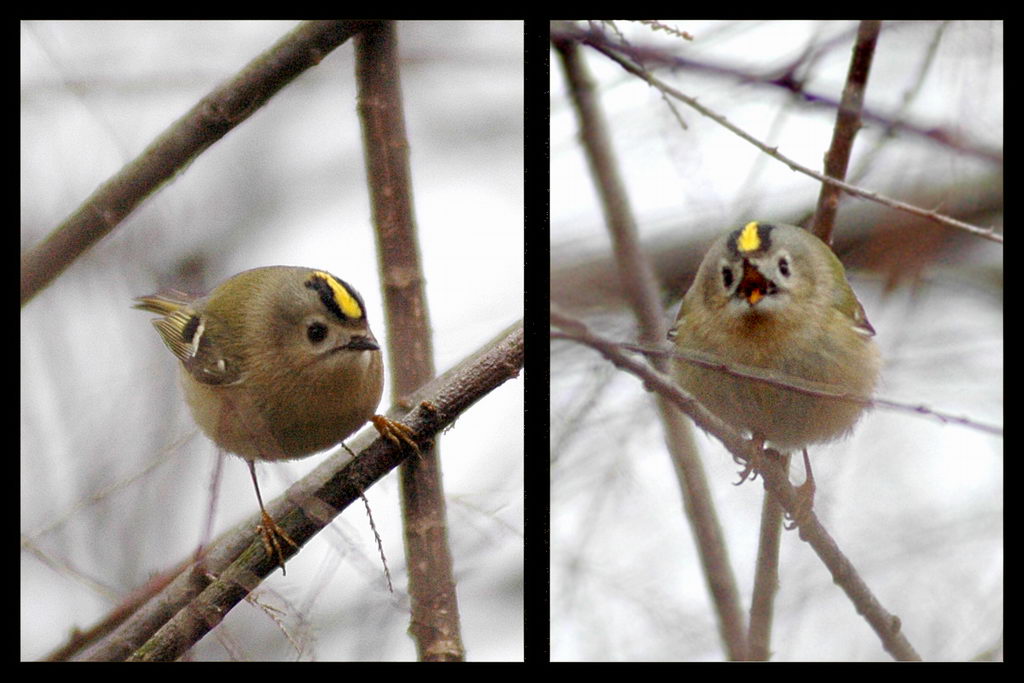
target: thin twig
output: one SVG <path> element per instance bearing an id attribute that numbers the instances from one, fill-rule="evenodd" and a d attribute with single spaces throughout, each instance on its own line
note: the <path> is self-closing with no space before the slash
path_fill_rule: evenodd
<path id="1" fill-rule="evenodd" d="M 24 253 L 21 260 L 21 302 L 22 306 L 54 279 L 80 255 L 110 232 L 146 198 L 208 148 L 255 112 L 273 96 L 307 69 L 319 64 L 327 54 L 363 28 L 365 21 L 313 21 L 305 22 L 247 65 L 232 78 L 218 86 L 158 136 L 146 149 L 103 184 L 41 242 Z"/>
<path id="2" fill-rule="evenodd" d="M 179 574 L 167 588 L 152 597 L 114 632 L 81 656 L 95 661 L 120 661 L 128 657 L 169 660 L 177 658 L 224 618 L 230 609 L 278 566 L 276 558 L 267 556 L 254 530 L 259 518 L 257 514 L 211 542 L 201 567 L 193 566 Z M 409 455 L 369 429 L 348 441 L 360 457 L 353 459 L 338 453 L 267 505 L 268 511 L 300 546 L 329 524 L 346 507 Z M 396 408 L 388 412 L 391 418 L 400 418 L 415 431 L 418 441 L 425 441 L 498 386 L 519 374 L 524 360 L 522 321 L 506 330 L 454 368 L 426 385 L 408 398 L 417 407 L 407 414 Z M 162 630 L 157 640 L 140 650 L 144 643 Z"/>
<path id="3" fill-rule="evenodd" d="M 573 37 L 589 45 L 606 56 L 627 71 L 644 80 L 654 87 L 683 102 L 703 115 L 713 120 L 765 153 L 787 165 L 793 170 L 802 173 L 819 181 L 836 187 L 850 194 L 937 222 L 998 243 L 1003 243 L 1003 236 L 991 228 L 983 228 L 960 221 L 932 210 L 925 209 L 846 183 L 804 166 L 778 151 L 778 147 L 770 147 L 729 121 L 725 117 L 702 105 L 695 99 L 683 93 L 638 67 L 616 53 L 617 48 L 596 33 L 563 34 L 562 39 Z"/>
<path id="4" fill-rule="evenodd" d="M 390 347 L 388 355 L 392 394 L 397 400 L 434 376 L 431 329 L 413 209 L 412 182 L 401 92 L 397 33 L 393 21 L 377 23 L 356 38 L 356 69 L 360 118 L 381 274 Z M 419 661 L 462 661 L 465 657 L 451 550 L 448 544 L 446 507 L 437 445 L 404 464 L 400 471 L 404 535 L 411 606 L 409 632 L 415 640 Z"/>
<path id="5" fill-rule="evenodd" d="M 651 357 L 664 357 L 679 358 L 700 366 L 734 376 L 783 388 L 800 394 L 855 403 L 871 407 L 880 407 L 935 418 L 945 424 L 957 424 L 997 436 L 1003 436 L 1003 427 L 984 423 L 965 416 L 954 415 L 931 408 L 923 404 L 914 404 L 873 396 L 866 396 L 837 391 L 829 385 L 807 381 L 797 377 L 777 375 L 764 369 L 726 361 L 715 355 L 698 351 L 664 347 L 654 347 L 622 341 L 619 345 L 623 349 L 638 352 Z"/>
<path id="6" fill-rule="evenodd" d="M 615 366 L 637 376 L 648 391 L 653 391 L 672 402 L 695 421 L 697 425 L 722 442 L 737 461 L 748 463 L 756 457 L 762 465 L 758 470 L 768 488 L 781 506 L 799 524 L 800 538 L 809 544 L 829 570 L 834 580 L 850 598 L 857 612 L 862 614 L 877 634 L 884 648 L 898 660 L 911 661 L 921 659 L 901 629 L 899 618 L 885 610 L 849 560 L 821 524 L 814 512 L 800 509 L 796 490 L 789 481 L 787 469 L 780 466 L 780 458 L 763 458 L 758 446 L 742 437 L 733 429 L 709 413 L 696 401 L 684 393 L 670 377 L 646 364 L 624 355 L 616 343 L 592 333 L 583 322 L 553 307 L 550 321 L 557 330 L 551 333 L 552 339 L 564 339 L 585 345 L 597 351 Z"/>
<path id="7" fill-rule="evenodd" d="M 554 43 L 565 72 L 579 120 L 583 147 L 605 215 L 608 231 L 613 242 L 620 281 L 636 320 L 641 340 L 651 342 L 664 338 L 666 330 L 658 295 L 658 287 L 649 262 L 643 257 L 637 228 L 599 104 L 576 42 Z M 697 456 L 689 426 L 671 405 L 659 397 L 658 404 L 670 456 L 678 478 L 685 506 L 686 517 L 694 536 L 714 608 L 723 645 L 731 660 L 746 660 L 746 631 L 735 575 L 702 462 Z M 653 364 L 660 369 L 665 369 L 659 360 Z"/>

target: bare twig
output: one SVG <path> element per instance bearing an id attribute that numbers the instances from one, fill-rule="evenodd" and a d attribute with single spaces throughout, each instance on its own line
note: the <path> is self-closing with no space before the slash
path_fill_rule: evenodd
<path id="1" fill-rule="evenodd" d="M 796 377 L 779 375 L 760 368 L 725 361 L 718 356 L 693 350 L 681 350 L 674 348 L 654 347 L 622 341 L 620 348 L 638 352 L 650 357 L 670 357 L 683 359 L 694 364 L 738 377 L 776 386 L 805 395 L 856 403 L 868 406 L 881 407 L 935 418 L 945 424 L 957 424 L 1000 437 L 1003 433 L 1003 427 L 984 423 L 965 416 L 954 415 L 931 408 L 923 404 L 913 404 L 872 396 L 865 396 L 837 391 L 829 385 L 807 381 Z"/>
<path id="2" fill-rule="evenodd" d="M 216 88 L 163 132 L 137 157 L 101 186 L 72 214 L 42 242 L 23 254 L 21 261 L 21 300 L 22 306 L 54 279 L 81 254 L 111 231 L 147 197 L 205 150 L 254 113 L 275 94 L 307 69 L 318 64 L 328 53 L 364 27 L 364 21 L 313 21 L 304 23 L 250 63 L 231 79 Z"/>
<path id="3" fill-rule="evenodd" d="M 722 442 L 737 461 L 747 462 L 756 457 L 763 466 L 758 469 L 767 487 L 784 510 L 799 523 L 800 537 L 813 548 L 832 575 L 833 579 L 848 595 L 858 613 L 862 614 L 875 631 L 886 650 L 899 660 L 916 660 L 921 659 L 900 629 L 900 620 L 884 608 L 821 524 L 814 512 L 799 509 L 798 495 L 788 478 L 788 469 L 781 466 L 781 459 L 760 457 L 760 451 L 754 443 L 745 439 L 708 412 L 678 387 L 672 379 L 646 364 L 625 356 L 617 344 L 592 333 L 583 322 L 553 308 L 551 315 L 552 325 L 559 330 L 552 332 L 552 338 L 570 340 L 593 348 L 617 367 L 637 376 L 648 391 L 654 391 L 672 402 L 694 420 L 697 425 Z"/>
<path id="4" fill-rule="evenodd" d="M 825 174 L 832 178 L 845 180 L 854 141 L 859 130 L 868 77 L 881 25 L 880 21 L 865 20 L 861 22 L 840 104 L 838 109 L 830 147 L 825 156 Z M 839 189 L 833 185 L 825 184 L 821 189 L 811 232 L 830 245 L 841 195 Z"/>
<path id="5" fill-rule="evenodd" d="M 984 228 L 972 225 L 941 214 L 936 211 L 925 209 L 849 184 L 813 170 L 780 153 L 776 147 L 770 147 L 729 121 L 723 116 L 699 103 L 696 99 L 685 94 L 662 81 L 618 54 L 619 48 L 611 44 L 600 34 L 581 33 L 560 34 L 560 40 L 576 39 L 589 45 L 606 56 L 627 71 L 642 79 L 663 92 L 683 102 L 703 115 L 715 121 L 738 136 L 794 170 L 827 184 L 832 185 L 852 195 L 857 196 L 952 227 L 997 243 L 1003 243 L 1003 237 L 992 228 Z"/>
<path id="6" fill-rule="evenodd" d="M 389 365 L 393 396 L 398 398 L 414 390 L 434 375 L 430 326 L 413 211 L 412 186 L 401 94 L 397 36 L 393 22 L 381 22 L 363 31 L 356 39 L 356 64 L 360 114 L 389 335 Z M 412 610 L 409 631 L 416 643 L 420 661 L 461 661 L 465 659 L 451 553 L 448 544 L 443 482 L 436 445 L 401 466 L 403 524 Z"/>
<path id="7" fill-rule="evenodd" d="M 211 542 L 201 566 L 193 566 L 179 574 L 167 588 L 151 598 L 114 632 L 81 656 L 87 660 L 118 661 L 128 658 L 169 660 L 176 659 L 218 623 L 236 603 L 258 587 L 263 578 L 277 567 L 277 560 L 266 553 L 254 530 L 259 516 L 252 517 Z M 366 430 L 349 442 L 360 457 L 353 460 L 338 453 L 266 506 L 269 512 L 300 546 L 331 522 L 333 518 L 408 456 L 408 451 L 397 448 L 371 430 Z M 481 398 L 520 372 L 524 358 L 522 322 L 504 331 L 470 357 L 407 398 L 416 407 L 407 414 L 395 408 L 388 415 L 401 419 L 416 432 L 418 442 L 426 442 Z"/>
<path id="8" fill-rule="evenodd" d="M 579 119 L 583 146 L 604 211 L 609 232 L 614 244 L 619 276 L 637 322 L 640 340 L 653 343 L 664 338 L 666 328 L 658 298 L 658 288 L 650 264 L 641 253 L 639 236 L 627 194 L 618 173 L 614 154 L 599 106 L 576 43 L 555 41 L 554 45 L 561 58 Z M 703 466 L 694 447 L 691 430 L 675 408 L 659 397 L 658 406 L 665 430 L 666 440 L 682 493 L 688 522 L 693 531 L 714 608 L 723 645 L 731 660 L 746 660 L 745 626 L 737 588 L 726 544 L 713 503 Z M 653 363 L 662 370 L 665 365 L 656 359 Z"/>

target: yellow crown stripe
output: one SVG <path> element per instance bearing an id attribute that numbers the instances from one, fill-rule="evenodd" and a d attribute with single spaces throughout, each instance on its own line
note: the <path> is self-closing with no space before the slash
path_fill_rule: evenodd
<path id="1" fill-rule="evenodd" d="M 756 251 L 761 247 L 761 239 L 758 222 L 752 221 L 742 229 L 736 242 L 737 248 L 741 253 Z"/>
<path id="2" fill-rule="evenodd" d="M 333 297 L 344 315 L 350 318 L 357 319 L 363 317 L 363 311 L 358 301 L 352 294 L 346 286 L 341 283 L 329 273 L 322 271 L 316 271 L 314 274 L 324 279 L 332 290 Z"/>

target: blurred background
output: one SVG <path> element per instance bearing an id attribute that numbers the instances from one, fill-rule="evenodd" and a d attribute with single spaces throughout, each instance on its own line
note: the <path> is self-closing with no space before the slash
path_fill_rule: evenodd
<path id="1" fill-rule="evenodd" d="M 317 266 L 341 276 L 362 292 L 377 339 L 387 344 L 356 103 L 352 42 L 344 43 L 191 164 L 21 311 L 21 658 L 37 659 L 64 641 L 73 628 L 86 628 L 152 575 L 194 552 L 207 522 L 217 449 L 196 430 L 181 399 L 174 362 L 149 322 L 151 315 L 130 309 L 133 297 L 167 287 L 201 292 L 243 269 L 274 264 Z M 489 22 L 399 22 L 398 29 L 406 125 L 410 149 L 415 207 L 439 373 L 446 370 L 523 316 L 523 22 Z M 109 177 L 205 95 L 294 28 L 295 22 L 25 22 L 21 24 L 21 249 L 34 246 Z M 276 571 L 260 589 L 260 601 L 281 613 L 242 602 L 190 655 L 196 659 L 412 659 L 396 477 L 390 476 L 367 492 L 395 580 L 396 594 L 388 594 L 378 554 L 362 505 L 350 508 L 289 563 L 286 578 Z M 452 544 L 467 655 L 472 660 L 521 660 L 523 575 L 522 380 L 509 382 L 468 411 L 440 440 Z M 224 461 L 212 535 L 257 511 L 251 480 L 241 459 Z M 258 466 L 264 499 L 272 499 L 324 457 Z"/>
<path id="2" fill-rule="evenodd" d="M 617 371 L 592 351 L 565 341 L 551 342 L 551 651 L 553 660 L 721 660 L 724 652 L 654 401 L 635 378 Z M 926 660 L 1002 659 L 1003 595 L 1003 443 L 1000 435 L 901 411 L 876 407 L 846 441 L 810 449 L 817 482 L 816 513 L 887 609 L 901 618 L 904 632 Z M 879 397 L 930 408 L 1001 428 L 1003 404 L 1002 245 L 859 199 L 842 199 L 834 245 L 874 327 L 885 360 Z M 847 182 L 984 227 L 1002 229 L 1003 27 L 1000 22 L 884 22 L 866 91 L 867 118 L 855 143 Z M 812 214 L 820 186 L 676 100 L 672 111 L 660 92 L 585 45 L 580 49 L 592 78 L 643 245 L 661 284 L 665 320 L 671 321 L 702 257 L 715 237 L 750 220 L 802 223 Z M 663 21 L 692 39 L 635 22 L 555 24 L 555 30 L 595 30 L 646 55 L 650 72 L 797 162 L 820 172 L 842 90 L 857 29 L 856 21 Z M 551 58 L 551 301 L 613 340 L 636 341 L 635 319 L 625 305 L 602 212 L 580 145 L 579 127 L 556 51 Z M 790 532 L 784 539 L 772 643 L 775 660 L 889 660 L 876 638 L 811 550 Z M 758 481 L 735 487 L 737 467 L 718 441 L 697 435 L 744 605 L 749 606 L 763 488 Z M 803 481 L 802 465 L 794 465 L 793 482 Z"/>

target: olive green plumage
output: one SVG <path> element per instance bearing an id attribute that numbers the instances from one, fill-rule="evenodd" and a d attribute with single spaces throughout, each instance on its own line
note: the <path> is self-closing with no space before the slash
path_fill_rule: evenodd
<path id="1" fill-rule="evenodd" d="M 675 324 L 668 335 L 678 350 L 720 365 L 825 392 L 870 397 L 878 378 L 881 357 L 872 339 L 874 332 L 845 276 L 843 267 L 830 248 L 810 233 L 795 226 L 754 222 L 720 237 L 707 252 L 693 284 L 684 297 Z M 678 357 L 673 360 L 673 373 L 680 386 L 724 421 L 784 451 L 798 450 L 809 444 L 834 440 L 848 434 L 863 412 L 865 404 L 807 394 L 695 364 Z"/>
<path id="2" fill-rule="evenodd" d="M 351 286 L 326 272 L 308 268 L 277 266 L 248 270 L 231 277 L 201 299 L 175 292 L 139 297 L 136 307 L 162 316 L 152 322 L 165 343 L 180 362 L 186 400 L 198 425 L 217 445 L 248 460 L 296 458 L 329 448 L 353 433 L 372 417 L 383 392 L 383 369 L 380 349 L 368 325 L 362 300 Z"/>

